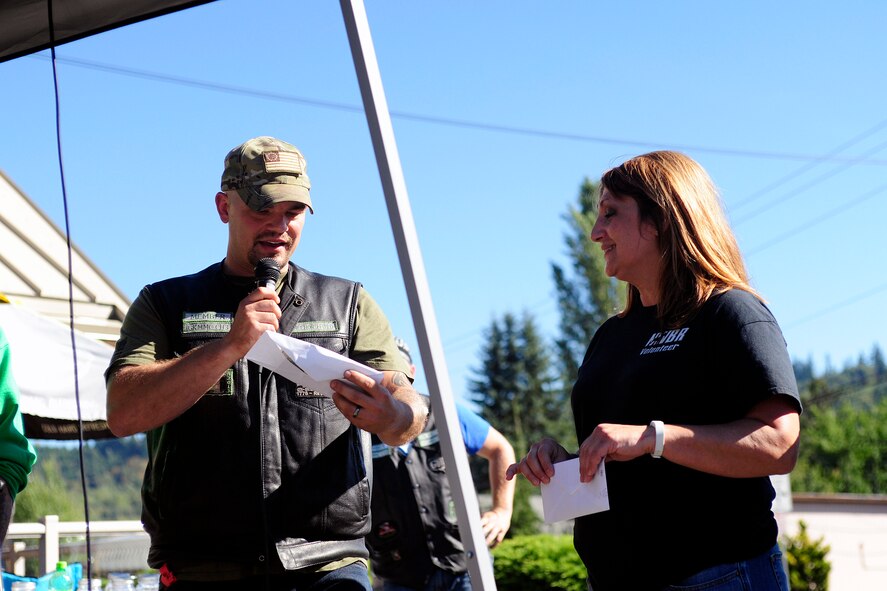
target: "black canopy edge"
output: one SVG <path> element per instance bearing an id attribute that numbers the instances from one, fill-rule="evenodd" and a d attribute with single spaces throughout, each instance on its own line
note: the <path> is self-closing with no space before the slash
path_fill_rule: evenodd
<path id="1" fill-rule="evenodd" d="M 111 30 L 194 7 L 209 3 L 216 0 L 191 0 L 167 7 L 137 15 L 84 31 L 78 34 L 66 36 L 55 40 L 56 47 Z M 15 59 L 51 48 L 54 44 L 48 41 L 34 45 L 10 54 L 0 53 L 0 63 Z M 48 40 L 49 34 L 47 29 L 46 34 Z"/>

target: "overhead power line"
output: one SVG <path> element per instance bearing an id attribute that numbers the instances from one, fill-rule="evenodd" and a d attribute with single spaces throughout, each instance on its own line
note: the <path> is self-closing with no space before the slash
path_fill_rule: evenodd
<path id="1" fill-rule="evenodd" d="M 732 210 L 742 209 L 757 200 L 771 191 L 783 185 L 789 181 L 818 166 L 823 161 L 814 161 L 805 164 L 800 167 L 752 194 L 747 198 L 732 206 Z M 887 126 L 887 118 L 879 123 L 840 145 L 825 155 L 829 157 L 835 156 L 840 153 L 876 133 Z"/>
<path id="2" fill-rule="evenodd" d="M 855 295 L 843 301 L 831 305 L 809 315 L 787 324 L 783 326 L 783 330 L 788 330 L 805 323 L 838 310 L 839 309 L 867 298 L 883 291 L 887 290 L 887 283 L 875 287 Z"/>
<path id="3" fill-rule="evenodd" d="M 869 393 L 882 386 L 887 384 L 887 380 L 882 379 L 874 383 L 856 388 L 846 388 L 828 392 L 819 396 L 813 397 L 806 401 L 805 405 L 810 405 L 831 402 L 838 399 L 846 397 L 856 396 Z"/>
<path id="4" fill-rule="evenodd" d="M 755 210 L 749 214 L 735 221 L 733 226 L 737 226 L 759 215 L 764 212 L 801 194 L 808 189 L 818 186 L 823 181 L 834 176 L 848 168 L 847 166 L 840 166 L 822 174 L 793 191 L 787 193 L 780 198 L 771 201 L 765 205 Z M 872 155 L 881 151 L 887 148 L 887 142 L 883 142 L 867 151 L 864 156 Z"/>
<path id="5" fill-rule="evenodd" d="M 887 126 L 887 119 L 824 155 L 745 150 L 707 146 L 687 145 L 605 137 L 477 122 L 391 110 L 391 116 L 400 119 L 480 130 L 565 140 L 659 149 L 670 149 L 765 159 L 803 161 L 807 163 L 799 169 L 762 189 L 740 206 L 744 206 L 766 193 L 819 164 L 826 163 L 854 164 L 886 166 L 887 160 L 867 157 L 887 146 L 883 143 L 861 157 L 838 157 L 838 153 Z M 55 57 L 55 62 L 115 74 L 221 92 L 361 114 L 364 109 L 359 106 L 217 83 L 71 58 Z M 825 308 L 784 326 L 786 330 L 794 327 L 886 290 L 887 283 Z M 822 175 L 815 180 L 742 218 L 738 223 L 746 221 L 779 203 L 785 201 L 847 167 L 843 166 Z M 817 218 L 757 248 L 755 252 L 762 250 L 821 221 Z M 470 343 L 471 334 L 463 334 L 451 340 L 451 347 L 461 348 Z M 859 198 L 854 204 L 869 198 L 884 187 Z M 46 56 L 37 54 L 28 57 L 47 60 Z"/>
<path id="6" fill-rule="evenodd" d="M 887 188 L 887 183 L 862 195 L 852 201 L 847 203 L 843 203 L 827 212 L 777 236 L 766 242 L 751 249 L 746 252 L 746 257 L 750 257 L 787 239 L 820 223 L 826 221 L 833 216 L 841 214 L 858 205 L 884 192 Z"/>
<path id="7" fill-rule="evenodd" d="M 839 157 L 833 154 L 824 155 L 776 152 L 693 145 L 606 137 L 478 122 L 399 111 L 389 111 L 392 117 L 407 120 L 488 131 L 574 141 L 638 147 L 650 149 L 667 149 L 776 160 L 791 160 L 820 163 L 825 162 L 887 166 L 887 160 L 850 157 Z M 346 104 L 217 83 L 129 68 L 74 58 L 56 58 L 57 62 L 88 69 L 193 87 L 214 91 L 293 103 L 334 110 L 363 113 L 362 107 Z M 29 56 L 38 59 L 47 59 L 40 54 Z"/>

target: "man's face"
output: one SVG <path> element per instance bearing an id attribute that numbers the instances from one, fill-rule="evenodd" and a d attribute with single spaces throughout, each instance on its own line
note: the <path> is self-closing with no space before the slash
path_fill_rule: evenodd
<path id="1" fill-rule="evenodd" d="M 257 262 L 263 258 L 272 257 L 282 269 L 286 265 L 298 245 L 305 220 L 307 207 L 300 202 L 281 202 L 265 210 L 257 212 L 249 208 L 235 191 L 218 192 L 216 199 L 217 210 L 221 220 L 229 226 L 229 237 L 227 254 L 225 262 L 226 269 L 229 273 L 240 276 L 252 276 Z"/>

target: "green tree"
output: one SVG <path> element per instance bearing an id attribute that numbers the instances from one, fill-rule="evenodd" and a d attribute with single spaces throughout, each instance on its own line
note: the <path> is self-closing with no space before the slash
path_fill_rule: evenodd
<path id="1" fill-rule="evenodd" d="M 84 508 L 81 487 L 75 487 L 64 477 L 58 460 L 52 457 L 44 458 L 38 450 L 38 461 L 25 489 L 18 494 L 16 498 L 14 520 L 20 523 L 40 521 L 45 515 L 58 515 L 61 521 L 79 521 L 84 519 Z"/>
<path id="2" fill-rule="evenodd" d="M 516 483 L 511 526 L 506 537 L 510 538 L 525 535 L 529 535 L 538 534 L 542 520 L 532 507 L 531 502 L 531 498 L 538 494 L 538 490 L 524 478 L 521 477 L 516 479 Z"/>
<path id="3" fill-rule="evenodd" d="M 139 519 L 141 511 L 140 486 L 147 459 L 147 454 L 144 436 L 86 442 L 83 449 L 83 461 L 91 520 Z M 38 459 L 25 490 L 17 498 L 16 521 L 35 521 L 47 514 L 57 514 L 64 520 L 83 520 L 85 512 L 82 489 L 80 455 L 77 447 L 50 445 L 36 441 Z"/>
<path id="4" fill-rule="evenodd" d="M 509 440 L 519 456 L 524 453 L 530 444 L 545 436 L 561 437 L 572 429 L 570 421 L 565 421 L 565 402 L 561 392 L 554 388 L 550 360 L 531 315 L 526 314 L 520 320 L 510 313 L 506 313 L 501 320 L 494 319 L 485 335 L 485 344 L 482 349 L 480 367 L 472 370 L 475 376 L 469 383 L 472 399 L 480 405 L 480 414 Z"/>
<path id="5" fill-rule="evenodd" d="M 844 400 L 841 406 L 812 405 L 802 416 L 802 437 L 798 463 L 791 476 L 793 490 L 809 492 L 874 494 L 887 494 L 887 398 L 882 398 L 878 404 L 870 408 L 855 405 L 849 400 Z"/>
<path id="6" fill-rule="evenodd" d="M 871 355 L 872 375 L 872 384 L 873 388 L 872 395 L 872 399 L 877 402 L 887 398 L 887 365 L 880 347 L 877 344 L 873 346 Z"/>
<path id="7" fill-rule="evenodd" d="M 871 357 L 872 357 L 872 364 L 875 381 L 880 382 L 887 378 L 887 363 L 885 363 L 884 357 L 880 348 L 877 344 L 873 346 Z"/>
<path id="8" fill-rule="evenodd" d="M 579 366 L 592 336 L 601 324 L 620 309 L 624 302 L 624 286 L 614 279 L 606 276 L 603 252 L 597 244 L 590 240 L 591 231 L 596 221 L 600 186 L 586 178 L 581 184 L 576 204 L 571 206 L 563 217 L 568 227 L 564 237 L 569 266 L 565 267 L 552 263 L 552 271 L 560 314 L 559 335 L 554 342 L 558 356 L 559 375 L 563 389 L 569 392 L 575 380 Z"/>
<path id="9" fill-rule="evenodd" d="M 552 436 L 560 440 L 574 431 L 562 392 L 553 386 L 551 362 L 531 316 L 526 313 L 521 320 L 507 312 L 501 319 L 494 319 L 485 335 L 485 344 L 480 355 L 481 366 L 473 370 L 476 377 L 469 382 L 469 389 L 480 408 L 480 414 L 509 440 L 519 458 L 525 454 L 529 445 L 545 436 Z M 540 520 L 531 507 L 530 498 L 537 491 L 519 477 L 514 502 L 514 511 L 509 535 L 537 533 Z M 488 481 L 486 462 L 473 461 L 472 465 L 474 481 L 480 485 Z"/>

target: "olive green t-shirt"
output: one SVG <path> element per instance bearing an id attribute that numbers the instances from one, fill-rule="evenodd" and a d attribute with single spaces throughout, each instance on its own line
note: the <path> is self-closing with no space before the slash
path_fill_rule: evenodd
<path id="1" fill-rule="evenodd" d="M 106 374 L 106 381 L 120 367 L 128 365 L 144 365 L 174 357 L 171 345 L 162 320 L 147 289 L 143 289 L 129 309 L 122 325 L 120 336 Z M 357 311 L 355 321 L 355 331 L 350 358 L 380 371 L 399 371 L 410 377 L 410 368 L 396 347 L 390 325 L 382 310 L 366 290 L 362 286 L 358 293 Z M 277 285 L 278 292 L 283 282 L 282 276 Z M 253 283 L 252 278 L 243 281 Z"/>

